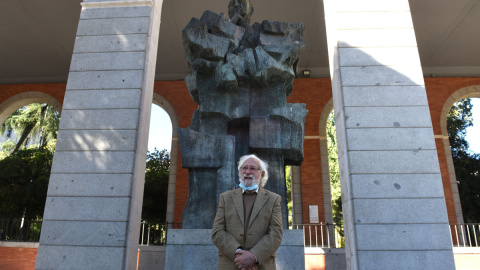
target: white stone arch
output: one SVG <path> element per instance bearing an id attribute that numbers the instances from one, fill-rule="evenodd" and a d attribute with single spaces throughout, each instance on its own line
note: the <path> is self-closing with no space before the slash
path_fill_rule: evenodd
<path id="1" fill-rule="evenodd" d="M 435 135 L 435 138 L 439 138 L 443 139 L 450 181 L 451 186 L 452 190 L 455 209 L 458 224 L 459 223 L 463 223 L 463 216 L 458 188 L 457 183 L 455 171 L 453 162 L 453 158 L 450 146 L 448 133 L 447 128 L 447 117 L 450 110 L 454 103 L 460 100 L 475 97 L 480 97 L 480 85 L 471 85 L 473 86 L 464 87 L 454 92 L 445 102 L 441 112 L 440 120 L 441 134 L 439 135 Z"/>
<path id="2" fill-rule="evenodd" d="M 331 192 L 330 179 L 328 159 L 327 131 L 326 130 L 327 121 L 330 114 L 334 108 L 333 105 L 333 99 L 330 99 L 324 107 L 321 113 L 319 123 L 320 147 L 320 151 L 322 174 L 323 195 L 324 201 L 324 207 L 325 219 L 326 223 L 333 224 L 333 214 L 331 198 Z"/>
<path id="3" fill-rule="evenodd" d="M 0 104 L 0 125 L 14 112 L 20 108 L 26 105 L 33 103 L 46 103 L 54 107 L 59 113 L 61 116 L 62 107 L 61 103 L 57 99 L 50 95 L 43 92 L 31 91 L 27 91 L 29 92 L 24 92 L 11 97 L 6 100 Z"/>
<path id="4" fill-rule="evenodd" d="M 178 143 L 177 130 L 179 126 L 178 118 L 174 108 L 164 97 L 156 93 L 153 93 L 153 104 L 157 105 L 166 111 L 170 118 L 172 125 L 172 139 L 171 143 L 170 164 L 168 186 L 167 208 L 166 215 L 166 221 L 169 223 L 173 223 L 174 219 L 175 200 L 176 184 L 176 179 L 178 151 Z"/>

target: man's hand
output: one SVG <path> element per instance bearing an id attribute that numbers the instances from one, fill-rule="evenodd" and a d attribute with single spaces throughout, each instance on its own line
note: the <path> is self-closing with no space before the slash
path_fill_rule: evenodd
<path id="1" fill-rule="evenodd" d="M 240 250 L 235 253 L 236 255 L 236 259 L 235 257 L 234 262 L 238 268 L 244 270 L 242 269 L 250 270 L 250 269 L 254 270 L 258 269 L 255 264 L 256 260 L 254 255 L 252 252 L 244 250 Z"/>

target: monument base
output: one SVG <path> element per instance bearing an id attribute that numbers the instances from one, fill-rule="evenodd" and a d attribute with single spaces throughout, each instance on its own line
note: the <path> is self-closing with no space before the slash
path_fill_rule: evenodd
<path id="1" fill-rule="evenodd" d="M 167 235 L 167 241 L 165 269 L 174 270 L 180 270 L 213 269 L 217 269 L 218 263 L 218 250 L 211 240 L 211 229 L 169 229 Z M 281 245 L 276 253 L 276 260 L 277 270 L 304 269 L 305 264 L 304 255 L 304 239 L 302 230 L 285 230 L 283 234 L 283 239 Z"/>

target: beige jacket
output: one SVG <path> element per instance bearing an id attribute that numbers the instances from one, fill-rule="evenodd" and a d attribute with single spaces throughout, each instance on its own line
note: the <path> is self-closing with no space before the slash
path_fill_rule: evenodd
<path id="1" fill-rule="evenodd" d="M 218 269 L 238 269 L 233 261 L 235 258 L 235 251 L 240 247 L 245 250 L 249 250 L 255 254 L 259 263 L 259 269 L 275 269 L 275 252 L 281 244 L 283 233 L 281 206 L 281 198 L 279 195 L 262 188 L 259 189 L 252 211 L 248 228 L 248 234 L 244 243 L 244 215 L 242 189 L 237 189 L 225 192 L 220 195 L 218 208 L 212 230 L 212 240 L 219 250 L 219 264 Z"/>

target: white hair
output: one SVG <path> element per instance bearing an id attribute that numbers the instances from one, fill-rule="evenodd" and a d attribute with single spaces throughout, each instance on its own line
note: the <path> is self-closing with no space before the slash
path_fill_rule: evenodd
<path id="1" fill-rule="evenodd" d="M 263 187 L 264 187 L 267 182 L 268 178 L 268 164 L 264 161 L 259 158 L 255 155 L 253 154 L 249 154 L 251 155 L 245 155 L 240 158 L 238 164 L 238 171 L 240 179 L 241 179 L 242 175 L 242 171 L 241 169 L 243 165 L 248 159 L 253 158 L 257 160 L 259 164 L 261 171 L 265 172 L 264 173 L 264 175 L 260 180 L 260 186 Z"/>

